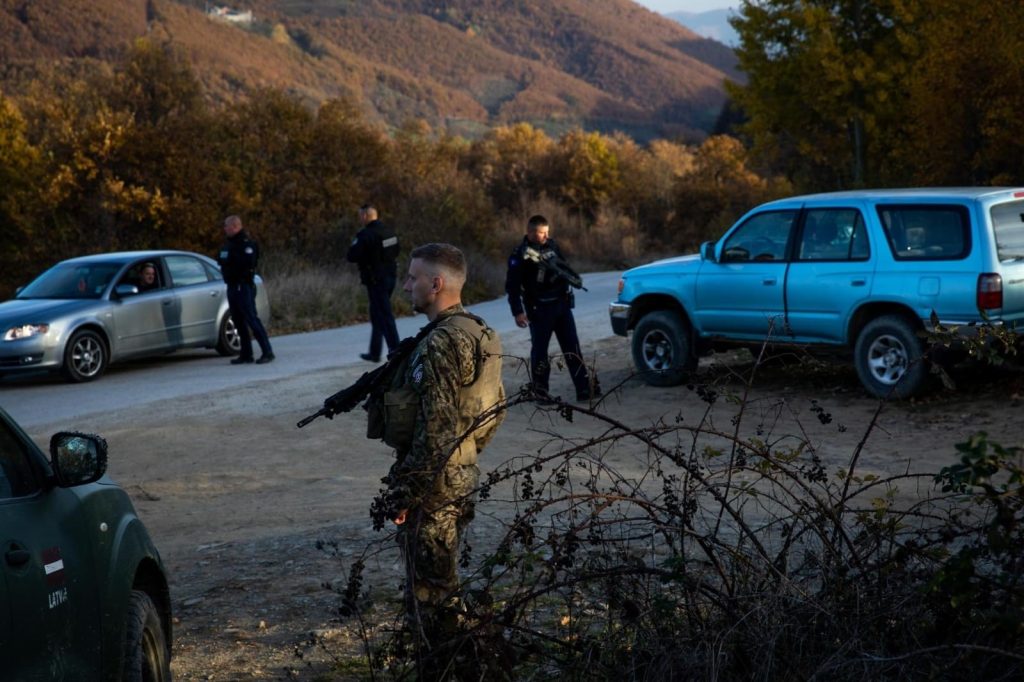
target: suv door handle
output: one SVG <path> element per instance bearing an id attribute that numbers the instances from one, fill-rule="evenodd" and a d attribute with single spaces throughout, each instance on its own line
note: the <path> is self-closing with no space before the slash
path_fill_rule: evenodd
<path id="1" fill-rule="evenodd" d="M 763 281 L 763 285 L 768 286 L 775 286 L 777 282 L 777 278 L 773 277 L 769 278 L 764 278 Z"/>
<path id="2" fill-rule="evenodd" d="M 860 278 L 862 279 L 855 279 L 851 280 L 851 285 L 856 287 L 861 286 L 865 286 L 867 282 L 866 279 Z"/>
<path id="3" fill-rule="evenodd" d="M 24 565 L 30 560 L 31 556 L 30 552 L 28 550 L 20 548 L 12 548 L 6 552 L 5 557 L 7 563 L 12 566 L 16 567 Z"/>

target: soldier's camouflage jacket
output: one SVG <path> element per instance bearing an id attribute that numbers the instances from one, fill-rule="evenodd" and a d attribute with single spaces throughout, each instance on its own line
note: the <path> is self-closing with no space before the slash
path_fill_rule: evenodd
<path id="1" fill-rule="evenodd" d="M 443 469 L 447 466 L 477 464 L 477 453 L 490 441 L 504 417 L 504 411 L 487 412 L 505 398 L 501 378 L 501 346 L 498 334 L 479 319 L 466 313 L 462 305 L 455 305 L 441 312 L 435 320 L 434 327 L 420 342 L 396 373 L 389 396 L 407 394 L 415 416 L 409 446 L 397 445 L 397 458 L 389 476 L 389 497 L 393 509 L 407 509 L 417 506 L 427 497 L 445 498 Z"/>

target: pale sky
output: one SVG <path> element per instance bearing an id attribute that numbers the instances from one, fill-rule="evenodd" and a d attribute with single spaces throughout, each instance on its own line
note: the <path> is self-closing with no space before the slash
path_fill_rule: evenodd
<path id="1" fill-rule="evenodd" d="M 700 12 L 717 9 L 723 9 L 740 5 L 740 0 L 634 0 L 639 4 L 656 12 L 663 13 L 678 11 Z"/>

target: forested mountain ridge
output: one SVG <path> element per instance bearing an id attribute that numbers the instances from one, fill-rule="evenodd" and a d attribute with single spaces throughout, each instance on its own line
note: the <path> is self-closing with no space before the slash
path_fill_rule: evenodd
<path id="1" fill-rule="evenodd" d="M 39 69 L 56 62 L 71 66 L 115 60 L 138 36 L 171 43 L 187 57 L 210 99 L 223 102 L 265 87 L 279 88 L 316 104 L 334 97 L 349 97 L 369 119 L 397 126 L 414 117 L 458 133 L 474 135 L 493 125 L 525 120 L 555 133 L 577 126 L 600 130 L 621 129 L 640 138 L 663 136 L 701 137 L 711 128 L 724 101 L 724 78 L 738 79 L 733 51 L 627 0 L 357 0 L 254 0 L 232 4 L 233 9 L 253 11 L 252 24 L 234 24 L 213 20 L 204 11 L 206 3 L 195 0 L 15 0 L 0 7 L 0 86 L 15 91 Z"/>

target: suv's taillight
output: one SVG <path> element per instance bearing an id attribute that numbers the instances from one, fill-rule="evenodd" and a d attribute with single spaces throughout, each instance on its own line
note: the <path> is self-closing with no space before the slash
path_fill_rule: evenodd
<path id="1" fill-rule="evenodd" d="M 983 311 L 1003 308 L 1003 293 L 1002 280 L 1000 274 L 988 273 L 979 275 L 977 286 L 977 307 Z"/>

